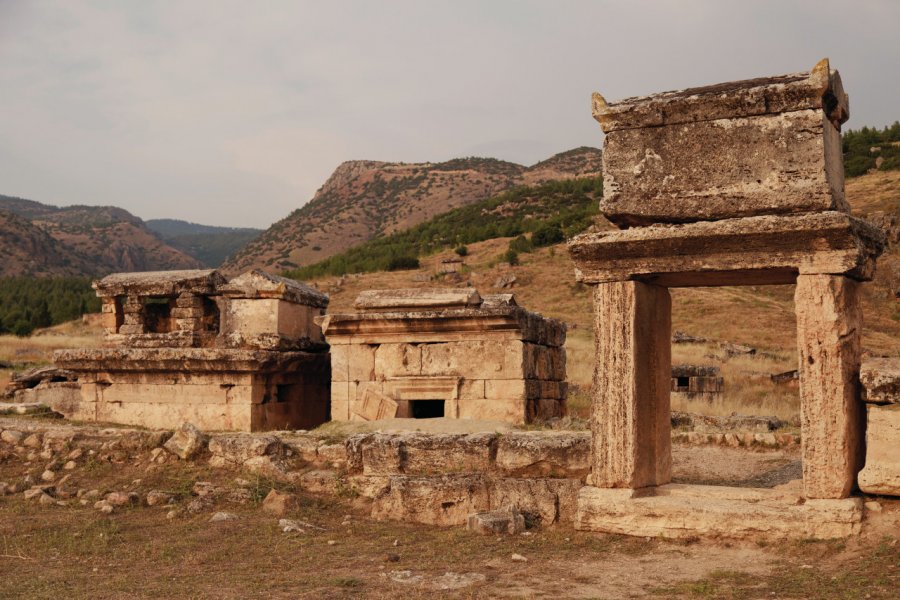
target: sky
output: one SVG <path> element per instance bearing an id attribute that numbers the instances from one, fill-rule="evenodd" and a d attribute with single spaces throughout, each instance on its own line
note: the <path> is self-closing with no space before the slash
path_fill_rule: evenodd
<path id="1" fill-rule="evenodd" d="M 0 193 L 55 204 L 119 205 L 142 218 L 176 218 L 212 225 L 266 227 L 307 202 L 339 163 L 353 159 L 418 162 L 485 155 L 529 165 L 577 145 L 601 146 L 602 134 L 590 111 L 590 93 L 597 90 L 609 100 L 731 80 L 809 70 L 820 58 L 829 57 L 850 95 L 851 119 L 844 127 L 885 126 L 900 118 L 900 0 L 738 0 L 558 0 L 276 1 L 184 0 L 156 1 L 0 0 Z"/>

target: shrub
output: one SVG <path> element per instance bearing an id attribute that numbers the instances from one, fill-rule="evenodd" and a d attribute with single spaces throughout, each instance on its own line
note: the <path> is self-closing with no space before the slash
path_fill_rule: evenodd
<path id="1" fill-rule="evenodd" d="M 527 253 L 532 251 L 533 247 L 531 242 L 523 235 L 520 235 L 515 238 L 509 242 L 509 250 L 518 253 Z"/>
<path id="2" fill-rule="evenodd" d="M 467 246 L 463 245 L 456 247 L 454 251 L 458 256 L 463 257 L 464 257 L 468 255 L 468 251 Z"/>
<path id="3" fill-rule="evenodd" d="M 545 224 L 538 227 L 532 235 L 531 242 L 534 247 L 544 247 L 559 243 L 565 240 L 565 236 L 562 230 L 558 224 Z"/>
<path id="4" fill-rule="evenodd" d="M 390 259 L 386 267 L 386 271 L 411 270 L 420 268 L 420 263 L 418 258 L 409 256 L 398 256 Z"/>
<path id="5" fill-rule="evenodd" d="M 519 264 L 519 257 L 516 251 L 512 249 L 508 249 L 502 256 L 502 261 L 514 266 Z"/>

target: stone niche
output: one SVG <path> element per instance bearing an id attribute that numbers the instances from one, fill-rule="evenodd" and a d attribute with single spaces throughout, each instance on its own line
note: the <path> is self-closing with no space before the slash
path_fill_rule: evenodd
<path id="1" fill-rule="evenodd" d="M 519 424 L 565 415 L 566 402 L 565 363 L 565 324 L 519 308 L 511 294 L 481 297 L 474 289 L 371 290 L 360 294 L 354 305 L 358 312 L 326 315 L 320 321 L 332 354 L 331 418 L 338 421 L 437 417 L 496 420 Z"/>
<path id="2" fill-rule="evenodd" d="M 78 386 L 64 398 L 53 398 L 52 407 L 71 419 L 129 424 L 160 428 L 174 428 L 186 420 L 203 429 L 252 431 L 313 427 L 329 419 L 330 360 L 320 327 L 313 320 L 327 308 L 328 296 L 297 282 L 252 270 L 229 281 L 213 270 L 114 274 L 93 283 L 101 301 L 108 348 L 61 350 L 54 355 L 56 365 L 77 375 Z"/>
<path id="3" fill-rule="evenodd" d="M 584 233 L 568 243 L 578 280 L 593 286 L 596 361 L 592 399 L 592 472 L 580 494 L 576 527 L 585 530 L 678 537 L 706 534 L 738 536 L 755 533 L 829 538 L 858 532 L 862 516 L 862 500 L 851 496 L 864 460 L 865 415 L 859 392 L 861 313 L 860 284 L 871 279 L 885 240 L 880 230 L 850 215 L 844 196 L 839 126 L 850 116 L 840 77 L 825 59 L 805 73 L 726 83 L 610 103 L 594 95 L 594 115 L 606 134 L 603 159 L 605 190 L 600 210 L 623 230 Z M 670 406 L 671 376 L 671 287 L 796 284 L 803 469 L 802 492 L 671 484 Z"/>

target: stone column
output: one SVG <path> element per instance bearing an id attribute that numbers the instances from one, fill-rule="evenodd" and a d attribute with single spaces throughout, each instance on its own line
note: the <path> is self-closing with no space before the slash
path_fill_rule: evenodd
<path id="1" fill-rule="evenodd" d="M 667 484 L 671 478 L 670 374 L 671 368 L 671 300 L 667 288 L 632 281 L 597 284 L 594 293 L 594 323 L 596 354 L 592 393 L 591 425 L 592 433 L 592 473 L 588 481 L 589 485 L 608 488 L 638 488 Z"/>
<path id="2" fill-rule="evenodd" d="M 860 353 L 860 335 L 862 327 L 862 312 L 859 301 L 859 282 L 839 275 L 800 275 L 797 280 L 795 295 L 795 309 L 797 314 L 804 496 L 808 498 L 844 498 L 850 495 L 864 458 L 865 414 L 859 387 Z"/>

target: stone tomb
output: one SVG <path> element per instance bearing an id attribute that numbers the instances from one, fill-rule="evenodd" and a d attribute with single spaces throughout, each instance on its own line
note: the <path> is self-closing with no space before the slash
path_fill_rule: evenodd
<path id="1" fill-rule="evenodd" d="M 720 370 L 717 366 L 683 365 L 673 365 L 671 369 L 671 393 L 674 399 L 679 396 L 687 400 L 702 399 L 712 403 L 721 396 L 724 388 L 724 378 L 719 375 Z"/>
<path id="2" fill-rule="evenodd" d="M 629 230 L 584 233 L 568 243 L 578 280 L 593 286 L 596 363 L 592 396 L 592 472 L 580 495 L 576 527 L 585 530 L 678 537 L 702 534 L 742 535 L 755 532 L 829 538 L 858 532 L 862 508 L 860 499 L 850 497 L 863 462 L 864 412 L 859 393 L 861 310 L 859 299 L 860 282 L 870 280 L 884 243 L 881 231 L 851 216 L 844 197 L 839 126 L 850 114 L 839 76 L 825 59 L 810 72 L 722 84 L 609 103 L 595 94 L 594 115 L 606 134 L 603 157 L 605 188 L 601 209 L 610 220 Z M 671 322 L 670 287 L 795 283 L 801 405 L 803 492 L 671 484 L 670 408 Z"/>
<path id="3" fill-rule="evenodd" d="M 519 308 L 511 294 L 482 297 L 475 290 L 463 288 L 367 291 L 359 295 L 354 306 L 359 312 L 327 315 L 319 321 L 332 351 L 331 420 L 369 420 L 399 417 L 423 418 L 438 417 L 497 420 L 519 424 L 565 415 L 565 324 Z"/>
<path id="4" fill-rule="evenodd" d="M 328 296 L 299 283 L 253 270 L 227 282 L 214 270 L 113 274 L 93 284 L 101 299 L 107 342 L 107 348 L 62 350 L 54 354 L 55 365 L 78 375 L 75 392 L 50 401 L 54 409 L 75 420 L 110 422 L 173 429 L 186 420 L 205 430 L 234 430 L 251 431 L 313 427 L 328 420 L 329 354 L 315 317 L 322 315 L 328 303 Z"/>
<path id="5" fill-rule="evenodd" d="M 867 418 L 865 466 L 859 474 L 859 488 L 866 493 L 900 496 L 900 358 L 867 359 L 862 365 L 861 375 Z"/>

